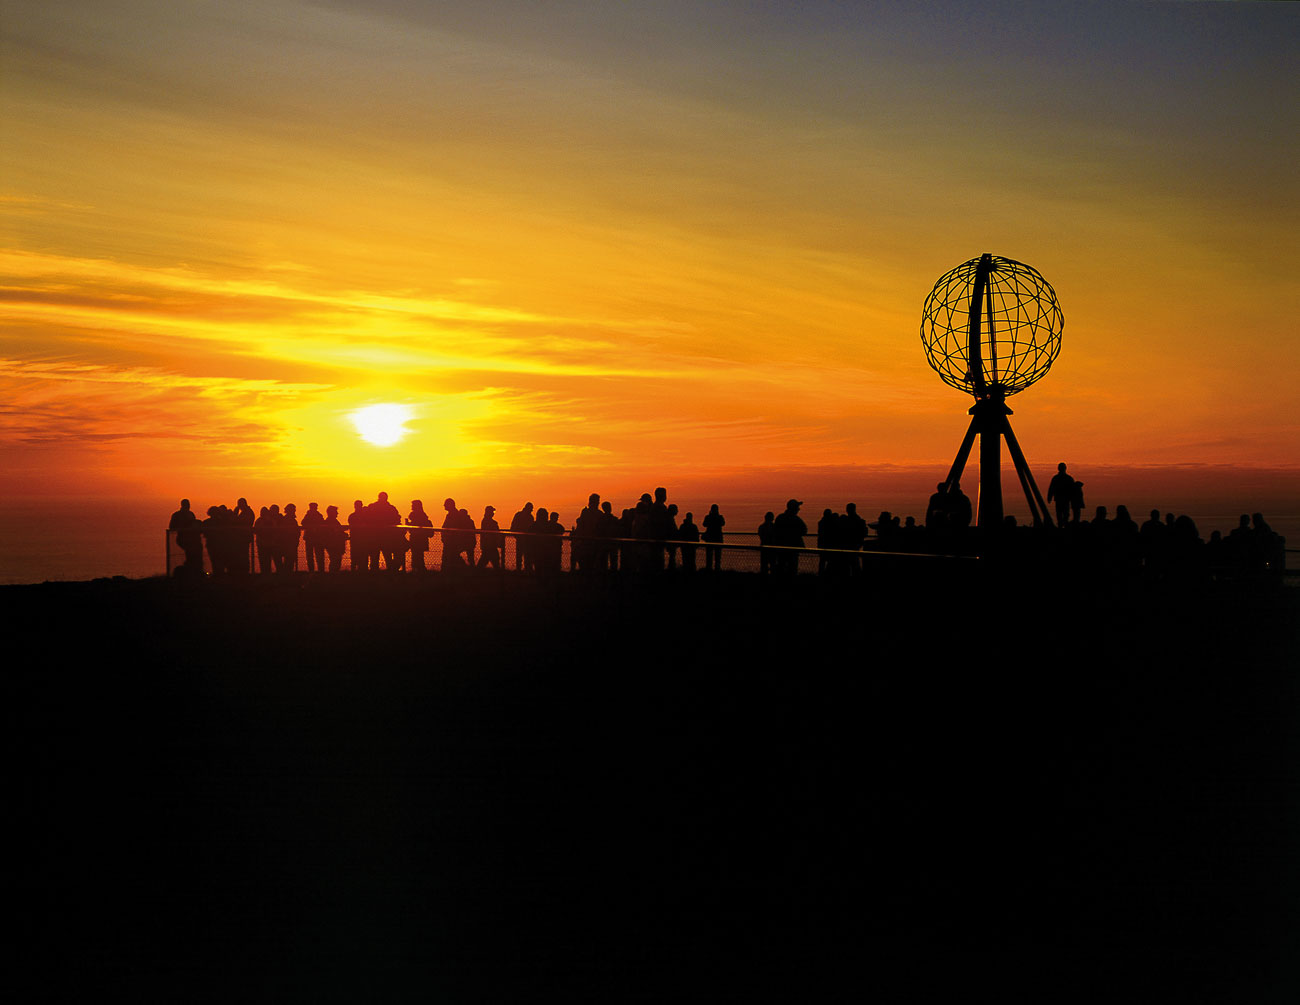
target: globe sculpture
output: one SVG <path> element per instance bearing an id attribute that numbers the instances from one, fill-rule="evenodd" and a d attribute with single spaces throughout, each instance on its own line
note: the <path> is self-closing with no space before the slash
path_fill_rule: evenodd
<path id="1" fill-rule="evenodd" d="M 977 434 L 980 439 L 979 527 L 988 529 L 1000 526 L 1003 520 L 1000 444 L 1004 437 L 1036 524 L 1052 524 L 1047 508 L 1010 425 L 1006 398 L 1027 388 L 1047 373 L 1060 351 L 1064 318 L 1053 289 L 1035 269 L 1013 260 L 985 254 L 951 270 L 939 279 L 924 304 L 920 333 L 928 362 L 945 383 L 973 395 L 972 419 L 944 487 L 950 493 L 959 481 Z"/>

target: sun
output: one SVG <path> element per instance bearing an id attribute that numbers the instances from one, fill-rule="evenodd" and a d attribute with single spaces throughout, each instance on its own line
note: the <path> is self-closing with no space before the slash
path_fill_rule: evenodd
<path id="1" fill-rule="evenodd" d="M 377 404 L 359 409 L 351 413 L 350 417 L 361 438 L 374 445 L 383 447 L 392 446 L 401 440 L 409 431 L 404 424 L 412 418 L 412 410 L 406 406 L 394 404 Z"/>

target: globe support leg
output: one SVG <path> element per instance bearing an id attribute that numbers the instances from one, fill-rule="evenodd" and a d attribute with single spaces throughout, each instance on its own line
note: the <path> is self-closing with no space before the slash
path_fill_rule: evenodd
<path id="1" fill-rule="evenodd" d="M 1054 526 L 1045 502 L 1017 440 L 1008 419 L 1004 417 L 1004 427 L 1003 434 L 1006 438 L 1009 452 L 1027 499 L 1035 526 Z"/>
<path id="2" fill-rule="evenodd" d="M 959 482 L 965 467 L 978 430 L 978 419 L 973 418 L 970 424 L 948 475 L 945 485 L 945 491 L 950 493 Z"/>
<path id="3" fill-rule="evenodd" d="M 1003 499 L 1001 487 L 1000 450 L 1002 437 L 1006 438 L 1009 452 L 1035 525 L 1053 526 L 1047 507 L 1009 422 L 1008 415 L 1013 414 L 1001 399 L 990 398 L 977 401 L 970 411 L 972 418 L 945 483 L 946 491 L 951 492 L 959 482 L 977 435 L 980 439 L 980 481 L 978 505 L 978 526 L 985 529 L 1001 527 L 1004 516 Z"/>

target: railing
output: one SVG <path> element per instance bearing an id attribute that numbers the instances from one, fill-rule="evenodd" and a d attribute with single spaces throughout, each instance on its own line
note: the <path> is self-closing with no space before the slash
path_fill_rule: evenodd
<path id="1" fill-rule="evenodd" d="M 484 564 L 483 531 L 401 527 L 370 529 L 370 541 L 354 554 L 354 540 L 346 539 L 331 549 L 299 532 L 259 534 L 242 527 L 228 527 L 217 530 L 215 561 L 211 537 L 201 529 L 165 531 L 166 570 L 169 577 L 189 568 L 201 569 L 203 574 L 338 571 L 442 571 L 453 564 L 458 569 L 469 569 L 464 551 L 456 552 L 458 540 L 469 550 L 474 568 L 532 572 L 543 575 L 563 571 L 617 571 L 640 572 L 670 570 L 790 574 L 823 573 L 853 575 L 867 562 L 895 558 L 926 561 L 971 561 L 973 556 L 884 551 L 873 540 L 861 551 L 758 545 L 756 534 L 736 533 L 727 537 L 753 539 L 755 543 L 656 541 L 633 539 L 497 531 L 502 543 L 500 560 Z M 421 538 L 427 539 L 427 550 L 419 548 Z"/>

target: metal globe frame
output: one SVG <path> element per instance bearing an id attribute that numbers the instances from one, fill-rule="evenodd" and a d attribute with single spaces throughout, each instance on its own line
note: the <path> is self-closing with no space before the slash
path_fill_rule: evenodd
<path id="1" fill-rule="evenodd" d="M 975 403 L 968 413 L 973 416 L 944 487 L 950 493 L 960 480 L 976 436 L 980 437 L 980 485 L 978 503 L 978 524 L 982 529 L 999 528 L 1003 520 L 1000 443 L 1004 437 L 1036 525 L 1053 525 L 1045 503 L 1009 422 L 1006 398 L 1025 389 L 1045 375 L 1060 352 L 1064 318 L 1054 291 L 1038 272 L 1025 264 L 986 253 L 953 269 L 940 278 L 924 303 L 920 334 L 929 364 L 947 384 L 974 395 Z"/>

